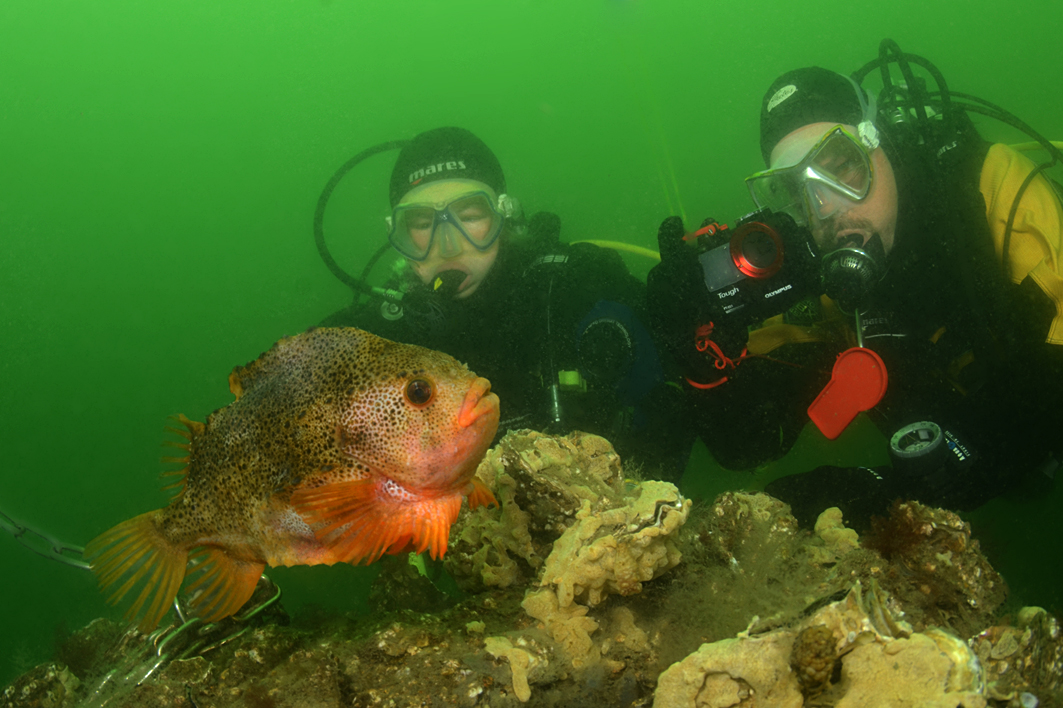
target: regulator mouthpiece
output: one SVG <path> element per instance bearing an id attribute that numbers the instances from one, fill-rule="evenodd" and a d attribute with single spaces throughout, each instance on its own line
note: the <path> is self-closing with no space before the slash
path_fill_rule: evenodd
<path id="1" fill-rule="evenodd" d="M 821 272 L 824 291 L 830 298 L 839 302 L 843 310 L 850 310 L 864 306 L 867 300 L 884 274 L 885 253 L 880 239 L 876 234 L 863 246 L 847 245 L 829 253 L 824 256 Z"/>

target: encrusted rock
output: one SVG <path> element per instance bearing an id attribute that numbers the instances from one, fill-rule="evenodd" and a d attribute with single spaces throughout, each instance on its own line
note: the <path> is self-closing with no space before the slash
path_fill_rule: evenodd
<path id="1" fill-rule="evenodd" d="M 179 618 L 150 636 L 100 621 L 72 636 L 59 655 L 71 658 L 66 671 L 56 664 L 37 668 L 0 693 L 0 708 L 98 706 L 133 708 L 168 706 L 305 708 L 340 705 L 438 708 L 533 705 L 647 706 L 654 694 L 657 706 L 889 706 L 978 707 L 990 699 L 995 708 L 1060 704 L 1063 645 L 1057 620 L 1038 608 L 1025 608 L 1013 626 L 990 627 L 969 643 L 927 624 L 969 625 L 985 617 L 1002 588 L 956 516 L 915 505 L 898 505 L 892 528 L 902 531 L 891 547 L 871 532 L 871 545 L 889 554 L 861 546 L 835 509 L 821 513 L 814 532 L 798 528 L 786 505 L 766 495 L 729 492 L 693 512 L 671 484 L 624 480 L 618 459 L 606 440 L 583 434 L 558 437 L 526 432 L 507 436 L 478 471 L 502 505 L 461 515 L 447 555 L 448 567 L 475 596 L 452 593 L 438 565 L 400 556 L 381 569 L 376 611 L 356 618 L 307 610 L 289 627 L 275 586 L 263 579 L 249 610 L 220 623 L 200 624 Z"/>
<path id="2" fill-rule="evenodd" d="M 3 691 L 0 701 L 1 708 L 71 708 L 77 704 L 76 693 L 81 682 L 62 664 L 52 663 L 39 666 L 22 676 Z"/>
<path id="3" fill-rule="evenodd" d="M 462 515 L 452 529 L 450 546 L 446 558 L 446 570 L 466 590 L 476 592 L 488 587 L 506 587 L 531 580 L 542 565 L 554 542 L 575 520 L 575 515 L 587 502 L 593 512 L 614 506 L 614 500 L 624 491 L 620 460 L 607 440 L 577 431 L 563 438 L 530 431 L 516 431 L 508 434 L 487 455 L 476 472 L 479 479 L 495 493 L 501 507 L 482 507 Z"/>
<path id="4" fill-rule="evenodd" d="M 896 639 L 883 644 L 875 642 L 855 647 L 842 661 L 842 678 L 839 686 L 845 693 L 835 705 L 836 708 L 865 708 L 872 706 L 955 708 L 983 708 L 988 704 L 976 685 L 952 690 L 950 675 L 970 661 L 968 656 L 949 656 L 931 636 L 917 633 L 908 638 Z"/>
<path id="5" fill-rule="evenodd" d="M 167 665 L 160 675 L 166 679 L 195 686 L 204 685 L 213 677 L 213 667 L 202 655 L 191 658 L 174 661 Z"/>
<path id="6" fill-rule="evenodd" d="M 798 523 L 791 513 L 789 505 L 766 494 L 760 493 L 726 492 L 718 496 L 709 511 L 707 528 L 702 535 L 704 549 L 710 556 L 735 566 L 739 561 L 755 567 L 789 557 L 793 552 L 792 542 L 798 531 Z"/>
<path id="7" fill-rule="evenodd" d="M 945 626 L 961 636 L 971 636 L 989 624 L 1007 596 L 1007 585 L 981 552 L 978 541 L 971 538 L 970 526 L 951 511 L 933 508 L 911 501 L 893 505 L 888 519 L 873 519 L 873 530 L 862 538 L 864 547 L 877 551 L 888 563 L 878 581 L 904 605 L 916 629 L 928 626 Z"/>
<path id="8" fill-rule="evenodd" d="M 121 641 L 125 630 L 122 626 L 108 619 L 99 618 L 61 640 L 57 645 L 56 658 L 60 663 L 64 664 L 76 675 L 83 676 L 96 670 L 113 658 L 111 654 Z"/>
<path id="9" fill-rule="evenodd" d="M 653 708 L 693 708 L 702 706 L 741 707 L 768 706 L 775 708 L 801 708 L 804 702 L 800 687 L 789 667 L 789 656 L 792 649 L 793 635 L 777 632 L 761 636 L 730 639 L 703 645 L 698 651 L 670 667 L 660 675 L 654 697 Z"/>
<path id="10" fill-rule="evenodd" d="M 661 599 L 661 614 L 676 618 L 667 632 L 682 647 L 679 654 L 668 653 L 667 660 L 676 661 L 704 642 L 734 636 L 756 618 L 760 630 L 796 622 L 810 605 L 848 589 L 860 573 L 838 563 L 835 551 L 828 549 L 823 540 L 799 529 L 788 505 L 763 493 L 729 492 L 719 495 L 710 507 L 697 507 L 683 532 L 683 564 L 675 570 L 670 595 Z"/>
<path id="11" fill-rule="evenodd" d="M 639 593 L 644 583 L 657 577 L 677 565 L 681 557 L 676 536 L 688 515 L 691 502 L 683 499 L 673 484 L 646 480 L 636 485 L 625 495 L 618 494 L 594 500 L 583 499 L 574 523 L 556 540 L 544 565 L 540 582 L 542 589 L 528 593 L 522 605 L 530 616 L 537 619 L 563 650 L 574 668 L 597 665 L 602 653 L 590 636 L 599 626 L 598 621 L 588 615 L 588 607 L 596 606 L 609 594 L 628 596 Z"/>
<path id="12" fill-rule="evenodd" d="M 810 546 L 810 552 L 817 555 L 812 561 L 821 564 L 827 564 L 832 563 L 849 553 L 859 548 L 859 537 L 855 530 L 845 527 L 841 510 L 836 507 L 831 507 L 820 514 L 814 526 L 815 535 L 823 542 L 823 546 Z"/>
<path id="13" fill-rule="evenodd" d="M 683 499 L 674 485 L 668 482 L 646 481 L 636 486 L 626 504 L 594 513 L 594 506 L 586 499 L 576 517 L 576 522 L 556 541 L 543 569 L 541 586 L 555 586 L 560 606 L 567 607 L 577 600 L 593 607 L 609 594 L 630 595 L 641 591 L 643 582 L 651 580 L 677 565 L 681 557 L 677 544 L 676 533 L 686 520 L 692 502 Z"/>
<path id="14" fill-rule="evenodd" d="M 1063 636 L 1058 619 L 1039 607 L 1026 607 L 1017 614 L 1016 626 L 995 626 L 985 630 L 972 639 L 971 643 L 985 670 L 989 695 L 995 699 L 1017 701 L 1026 692 L 1039 696 L 1055 695 L 1057 699 L 1063 699 Z"/>
<path id="15" fill-rule="evenodd" d="M 791 708 L 803 706 L 802 687 L 808 696 L 825 689 L 835 658 L 841 662 L 841 679 L 823 698 L 824 704 L 845 708 L 865 708 L 872 705 L 982 708 L 986 705 L 979 662 L 963 641 L 937 629 L 925 634 L 891 635 L 889 627 L 906 628 L 899 616 L 894 618 L 882 591 L 863 593 L 858 583 L 845 598 L 826 606 L 798 625 L 753 636 L 743 632 L 738 637 L 707 644 L 660 675 L 654 705 L 660 708 L 767 705 Z"/>
<path id="16" fill-rule="evenodd" d="M 496 658 L 505 658 L 511 667 L 512 679 L 512 685 L 514 693 L 521 702 L 527 702 L 531 696 L 531 689 L 529 683 L 529 675 L 543 664 L 548 664 L 549 660 L 534 649 L 524 637 L 517 637 L 517 643 L 521 646 L 514 646 L 509 637 L 488 637 L 485 641 L 485 648 L 487 652 Z"/>

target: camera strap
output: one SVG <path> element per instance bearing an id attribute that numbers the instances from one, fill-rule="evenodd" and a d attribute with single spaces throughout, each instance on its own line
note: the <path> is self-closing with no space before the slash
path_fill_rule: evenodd
<path id="1" fill-rule="evenodd" d="M 721 372 L 730 369 L 736 368 L 748 355 L 748 349 L 744 347 L 736 360 L 727 356 L 719 345 L 712 338 L 714 324 L 710 322 L 706 325 L 700 325 L 695 332 L 695 348 L 702 353 L 709 352 L 715 358 L 714 367 Z M 715 381 L 708 383 L 697 382 L 688 377 L 685 377 L 686 382 L 695 388 L 702 390 L 712 389 L 728 381 L 728 376 L 724 375 Z"/>

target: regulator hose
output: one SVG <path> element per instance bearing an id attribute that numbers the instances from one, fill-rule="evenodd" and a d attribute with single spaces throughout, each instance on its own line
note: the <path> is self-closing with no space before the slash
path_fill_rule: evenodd
<path id="1" fill-rule="evenodd" d="M 376 154 L 390 150 L 402 149 L 409 141 L 400 140 L 380 143 L 364 150 L 351 158 L 336 171 L 325 186 L 318 200 L 314 215 L 313 226 L 315 240 L 320 257 L 334 276 L 354 291 L 365 294 L 371 294 L 380 290 L 370 287 L 364 278 L 367 272 L 363 270 L 363 278 L 357 278 L 349 274 L 335 261 L 326 244 L 323 225 L 325 210 L 334 190 L 349 171 L 366 159 Z"/>

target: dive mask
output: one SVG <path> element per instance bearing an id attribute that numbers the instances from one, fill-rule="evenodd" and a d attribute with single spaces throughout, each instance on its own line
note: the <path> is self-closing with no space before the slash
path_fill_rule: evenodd
<path id="1" fill-rule="evenodd" d="M 445 258 L 459 255 L 462 249 L 459 239 L 463 238 L 478 251 L 485 251 L 491 247 L 501 233 L 506 218 L 514 215 L 518 209 L 515 200 L 504 194 L 496 199 L 486 191 L 475 191 L 457 197 L 441 204 L 419 203 L 400 204 L 394 208 L 392 216 L 387 219 L 389 241 L 403 256 L 418 261 L 424 260 L 438 239 L 440 255 Z"/>
<path id="2" fill-rule="evenodd" d="M 871 125 L 861 123 L 859 139 L 839 124 L 824 134 L 797 164 L 759 172 L 745 179 L 755 205 L 760 208 L 789 214 L 800 224 L 809 225 L 813 218 L 823 220 L 841 210 L 845 210 L 867 197 L 874 177 L 870 152 L 878 146 L 877 133 Z"/>

